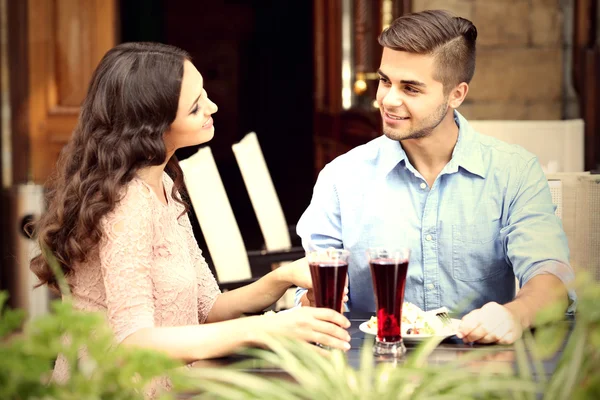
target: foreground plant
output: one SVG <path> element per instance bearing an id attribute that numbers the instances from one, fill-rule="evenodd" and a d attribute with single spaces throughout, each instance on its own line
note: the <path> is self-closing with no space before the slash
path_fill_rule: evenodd
<path id="1" fill-rule="evenodd" d="M 54 301 L 51 305 L 51 313 L 24 324 L 25 316 L 23 310 L 12 310 L 5 307 L 8 296 L 6 292 L 0 292 L 0 399 L 142 399 L 148 384 L 158 378 L 169 377 L 177 387 L 186 387 L 177 369 L 180 363 L 156 352 L 115 346 L 113 334 L 102 314 L 76 311 L 69 300 L 69 289 L 54 257 L 50 254 L 46 254 L 52 265 L 62 291 L 65 295 L 65 301 Z M 65 384 L 58 384 L 51 379 L 54 363 L 59 354 L 65 357 L 70 367 L 70 378 Z M 80 351 L 84 347 L 89 357 L 79 358 Z M 172 392 L 163 395 L 170 398 L 176 394 Z"/>
<path id="2" fill-rule="evenodd" d="M 83 313 L 73 309 L 70 303 L 54 302 L 52 314 L 38 318 L 25 326 L 23 332 L 13 334 L 20 328 L 23 316 L 20 311 L 4 309 L 0 318 L 1 335 L 0 342 L 0 399 L 54 398 L 61 399 L 129 399 L 144 398 L 144 390 L 153 379 L 162 376 L 170 376 L 177 384 L 179 379 L 175 369 L 179 363 L 159 353 L 137 349 L 129 349 L 114 346 L 114 338 L 102 315 L 90 313 Z M 68 360 L 71 370 L 70 379 L 63 385 L 50 380 L 54 362 L 60 353 Z M 89 357 L 78 359 L 79 348 L 86 348 Z M 0 308 L 2 310 L 7 296 L 3 291 L 0 295 Z M 65 334 L 69 336 L 70 342 L 63 339 Z"/>
<path id="3" fill-rule="evenodd" d="M 543 400 L 568 399 L 600 399 L 600 283 L 595 281 L 587 274 L 581 273 L 578 278 L 577 290 L 578 300 L 576 322 L 556 368 L 547 385 L 544 394 Z M 554 322 L 545 326 L 536 333 L 536 351 L 543 357 L 548 357 L 553 350 L 559 347 L 561 342 L 568 333 L 567 327 L 554 319 Z M 538 317 L 551 319 L 552 309 Z"/>
<path id="4" fill-rule="evenodd" d="M 516 376 L 511 369 L 482 369 L 475 373 L 464 365 L 488 357 L 498 350 L 492 349 L 474 352 L 456 362 L 440 366 L 427 364 L 427 358 L 439 343 L 437 338 L 424 343 L 401 364 L 381 363 L 375 366 L 371 346 L 365 345 L 361 350 L 360 368 L 356 370 L 348 365 L 345 355 L 339 351 L 332 352 L 329 357 L 325 357 L 315 351 L 311 345 L 285 338 L 265 338 L 265 343 L 269 343 L 270 350 L 251 349 L 246 352 L 249 356 L 263 361 L 266 366 L 281 367 L 291 378 L 273 378 L 244 372 L 244 362 L 230 368 L 203 368 L 190 371 L 198 390 L 203 392 L 195 398 L 238 399 L 359 399 L 502 399 L 517 395 L 521 398 L 535 398 L 535 394 L 541 392 L 542 386 L 525 376 Z"/>

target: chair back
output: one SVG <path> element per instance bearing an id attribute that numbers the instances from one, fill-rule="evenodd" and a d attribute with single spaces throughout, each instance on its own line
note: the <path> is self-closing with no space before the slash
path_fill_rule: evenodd
<path id="1" fill-rule="evenodd" d="M 208 146 L 199 149 L 197 153 L 180 162 L 188 192 L 217 274 L 217 280 L 221 283 L 250 279 L 252 274 L 245 246 L 237 223 L 211 150 Z"/>
<path id="2" fill-rule="evenodd" d="M 266 249 L 270 251 L 287 249 L 291 248 L 291 241 L 287 223 L 277 194 L 274 186 L 257 137 L 256 132 L 250 132 L 240 141 L 232 145 L 232 149 L 241 172 L 242 177 L 263 235 Z"/>
<path id="3" fill-rule="evenodd" d="M 584 172 L 584 122 L 580 118 L 572 120 L 541 120 L 537 121 L 519 120 L 469 120 L 470 125 L 479 133 L 491 136 L 506 142 L 519 145 L 537 156 L 544 169 L 548 172 Z"/>
<path id="4" fill-rule="evenodd" d="M 566 173 L 548 174 L 549 182 L 560 182 L 562 189 L 562 215 L 563 227 L 568 240 L 570 252 L 570 262 L 576 270 L 587 270 L 593 278 L 600 281 L 600 175 L 593 175 L 588 172 L 581 173 Z"/>

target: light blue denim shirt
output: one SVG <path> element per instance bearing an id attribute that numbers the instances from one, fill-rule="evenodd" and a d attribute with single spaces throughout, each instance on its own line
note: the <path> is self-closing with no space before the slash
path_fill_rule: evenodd
<path id="1" fill-rule="evenodd" d="M 462 315 L 491 301 L 505 304 L 515 297 L 515 275 L 523 285 L 534 276 L 545 273 L 554 274 L 566 284 L 575 278 L 568 261 L 569 252 L 561 221 L 556 215 L 547 180 L 536 157 L 522 148 L 475 132 L 459 113 L 455 111 L 455 119 L 459 127 L 459 136 L 450 161 L 441 172 L 431 188 L 409 161 L 400 143 L 382 136 L 352 150 L 329 163 L 320 173 L 309 206 L 296 226 L 305 248 L 346 248 L 352 253 L 349 265 L 350 309 L 375 312 L 375 304 L 372 281 L 366 254 L 367 247 L 410 247 L 411 253 L 404 299 L 428 311 L 444 306 Z M 575 294 L 570 290 L 571 310 L 574 306 Z M 296 297 L 297 302 L 304 291 L 299 288 Z"/>

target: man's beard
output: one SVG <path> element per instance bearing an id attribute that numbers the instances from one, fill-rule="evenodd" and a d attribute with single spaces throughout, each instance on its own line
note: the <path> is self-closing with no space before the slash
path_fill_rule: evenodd
<path id="1" fill-rule="evenodd" d="M 400 134 L 395 131 L 395 129 L 388 127 L 384 124 L 383 130 L 385 135 L 389 138 L 396 141 L 411 139 L 420 139 L 429 136 L 434 129 L 443 121 L 447 113 L 448 107 L 447 102 L 442 102 L 436 109 L 434 113 L 432 113 L 421 125 L 423 126 L 416 128 L 416 129 L 405 134 Z"/>

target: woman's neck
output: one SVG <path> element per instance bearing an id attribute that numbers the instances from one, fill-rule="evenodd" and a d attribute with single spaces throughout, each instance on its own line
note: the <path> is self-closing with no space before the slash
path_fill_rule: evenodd
<path id="1" fill-rule="evenodd" d="M 168 202 L 164 188 L 163 181 L 163 176 L 166 164 L 155 166 L 146 167 L 141 169 L 137 171 L 137 176 L 141 179 L 153 190 L 160 201 L 164 204 L 168 204 Z"/>
<path id="2" fill-rule="evenodd" d="M 165 168 L 166 164 L 162 164 L 164 165 L 145 167 L 137 171 L 137 176 L 140 178 L 151 187 L 162 188 L 163 184 L 162 178 Z"/>

